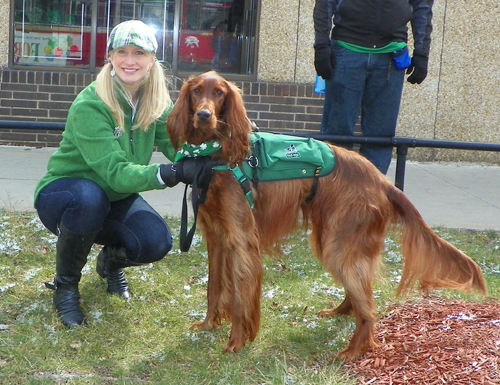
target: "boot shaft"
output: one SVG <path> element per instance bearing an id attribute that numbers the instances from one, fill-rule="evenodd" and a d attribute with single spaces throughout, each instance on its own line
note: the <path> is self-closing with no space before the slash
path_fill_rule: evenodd
<path id="1" fill-rule="evenodd" d="M 81 277 L 81 271 L 87 262 L 87 258 L 95 239 L 97 232 L 88 234 L 78 234 L 73 232 L 68 229 L 61 223 L 59 227 L 59 235 L 56 247 L 56 274 L 63 279 L 74 284 L 74 280 L 77 285 Z"/>
<path id="2" fill-rule="evenodd" d="M 103 265 L 99 269 L 105 270 L 109 270 L 111 271 L 133 266 L 140 266 L 144 263 L 138 263 L 130 260 L 127 256 L 127 252 L 125 246 L 113 245 L 105 245 L 101 251 L 98 256 L 98 264 Z"/>
<path id="3" fill-rule="evenodd" d="M 85 321 L 85 317 L 80 306 L 80 295 L 78 289 L 78 285 L 81 278 L 81 272 L 87 261 L 87 257 L 94 242 L 97 232 L 83 235 L 72 232 L 61 223 L 59 227 L 59 234 L 56 246 L 56 273 L 53 284 L 45 283 L 46 287 L 54 290 L 53 301 L 56 310 L 60 317 L 63 324 L 68 327 L 72 327 L 82 325 Z"/>

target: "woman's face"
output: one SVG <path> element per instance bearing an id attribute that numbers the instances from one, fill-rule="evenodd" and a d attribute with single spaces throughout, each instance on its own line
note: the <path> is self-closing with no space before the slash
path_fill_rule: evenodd
<path id="1" fill-rule="evenodd" d="M 149 70 L 154 64 L 155 56 L 153 53 L 149 53 L 138 47 L 132 45 L 128 45 L 114 50 L 110 56 L 110 61 L 117 75 L 128 89 L 135 92 L 138 89 Z"/>

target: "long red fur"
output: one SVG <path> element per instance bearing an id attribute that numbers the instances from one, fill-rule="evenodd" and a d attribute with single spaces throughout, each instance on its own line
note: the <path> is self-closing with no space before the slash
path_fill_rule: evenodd
<path id="1" fill-rule="evenodd" d="M 337 308 L 321 310 L 320 315 L 351 314 L 356 318 L 356 328 L 348 345 L 339 355 L 347 359 L 354 359 L 377 346 L 373 333 L 376 316 L 376 308 L 373 296 L 372 281 L 380 263 L 386 233 L 391 224 L 400 224 L 403 230 L 401 240 L 404 260 L 402 278 L 397 294 L 405 294 L 418 281 L 422 290 L 444 287 L 469 291 L 475 289 L 487 296 L 487 288 L 479 266 L 470 258 L 433 232 L 406 196 L 396 188 L 366 159 L 352 151 L 332 146 L 338 163 L 333 173 L 320 178 L 316 195 L 310 203 L 305 203 L 312 186 L 312 179 L 303 179 L 260 183 L 254 193 L 255 209 L 251 210 L 239 184 L 230 171 L 215 171 L 206 202 L 199 207 L 199 224 L 208 247 L 209 275 L 207 296 L 208 308 L 205 320 L 194 323 L 193 328 L 208 329 L 218 327 L 224 319 L 232 322 L 231 336 L 224 351 L 239 351 L 247 340 L 253 341 L 259 331 L 263 252 L 275 252 L 286 236 L 300 226 L 311 228 L 310 243 L 316 256 L 338 284 L 345 288 L 346 298 Z M 220 140 L 223 149 L 213 155 L 233 166 L 243 161 L 248 154 L 250 126 L 239 88 L 213 71 L 189 79 L 182 87 L 177 101 L 168 119 L 167 128 L 172 141 L 178 147 L 185 142 L 197 144 L 210 140 Z M 210 118 L 205 121 L 199 118 L 199 111 L 209 112 Z"/>

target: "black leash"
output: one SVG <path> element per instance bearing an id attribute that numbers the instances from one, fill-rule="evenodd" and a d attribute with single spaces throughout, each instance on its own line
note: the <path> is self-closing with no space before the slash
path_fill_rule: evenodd
<path id="1" fill-rule="evenodd" d="M 197 218 L 199 205 L 205 202 L 208 190 L 211 180 L 213 172 L 213 162 L 208 160 L 207 158 L 202 157 L 197 159 L 197 165 L 195 175 L 192 186 L 192 201 L 194 222 L 189 232 L 187 229 L 188 216 L 187 197 L 188 184 L 185 188 L 182 207 L 180 236 L 180 250 L 183 252 L 187 252 L 191 246 L 193 237 L 196 229 Z"/>
<path id="2" fill-rule="evenodd" d="M 198 194 L 193 184 L 193 190 L 192 199 L 194 215 L 194 222 L 188 233 L 187 228 L 188 217 L 187 200 L 187 193 L 188 185 L 186 185 L 185 188 L 182 207 L 181 225 L 180 234 L 180 250 L 183 252 L 187 252 L 190 248 L 196 227 L 198 208 L 199 203 L 197 198 Z"/>

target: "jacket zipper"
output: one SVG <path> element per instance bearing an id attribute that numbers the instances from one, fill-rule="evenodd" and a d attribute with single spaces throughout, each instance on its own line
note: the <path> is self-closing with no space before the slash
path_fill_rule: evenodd
<path id="1" fill-rule="evenodd" d="M 129 141 L 132 155 L 135 155 L 134 151 L 133 136 L 133 131 L 131 128 L 130 133 L 129 137 L 130 137 Z"/>
<path id="2" fill-rule="evenodd" d="M 131 118 L 130 131 L 129 139 L 130 138 L 129 143 L 130 141 L 131 154 L 134 155 L 135 155 L 134 151 L 133 136 L 133 126 L 136 112 L 137 104 L 132 108 Z"/>

